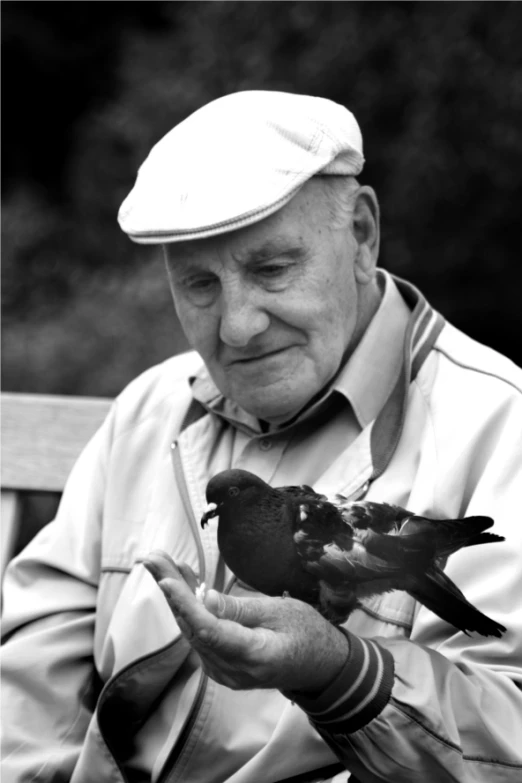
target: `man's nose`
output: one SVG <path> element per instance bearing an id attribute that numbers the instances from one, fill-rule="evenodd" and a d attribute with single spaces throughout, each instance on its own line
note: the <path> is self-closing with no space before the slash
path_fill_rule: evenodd
<path id="1" fill-rule="evenodd" d="M 220 338 L 223 343 L 234 348 L 246 347 L 252 339 L 266 330 L 270 323 L 270 316 L 263 307 L 260 294 L 248 285 L 235 285 L 228 287 L 224 286 L 221 293 L 220 332 Z"/>

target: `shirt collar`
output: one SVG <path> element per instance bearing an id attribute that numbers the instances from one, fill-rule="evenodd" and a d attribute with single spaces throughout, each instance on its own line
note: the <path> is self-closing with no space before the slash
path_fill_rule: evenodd
<path id="1" fill-rule="evenodd" d="M 332 388 L 341 393 L 351 405 L 359 424 L 363 428 L 374 420 L 384 405 L 392 390 L 400 373 L 403 357 L 405 334 L 411 314 L 391 276 L 382 270 L 378 270 L 378 278 L 383 294 L 379 307 L 358 345 L 332 384 Z"/>
<path id="2" fill-rule="evenodd" d="M 335 393 L 341 394 L 351 407 L 361 429 L 368 425 L 379 413 L 396 383 L 401 368 L 405 333 L 411 314 L 391 276 L 380 268 L 377 273 L 382 295 L 381 303 L 354 352 L 318 400 L 292 421 L 291 425 L 271 428 L 270 432 L 284 430 L 311 417 L 319 411 L 323 412 Z M 239 405 L 223 396 L 212 380 L 204 365 L 190 381 L 194 398 L 210 411 L 251 435 L 261 435 L 261 426 L 257 419 L 244 411 Z"/>

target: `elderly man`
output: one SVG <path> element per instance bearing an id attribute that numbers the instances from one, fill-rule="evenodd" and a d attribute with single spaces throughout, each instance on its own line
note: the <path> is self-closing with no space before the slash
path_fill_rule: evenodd
<path id="1" fill-rule="evenodd" d="M 389 781 L 516 781 L 522 768 L 522 634 L 519 502 L 521 465 L 522 375 L 509 361 L 447 325 L 414 287 L 378 269 L 379 211 L 374 190 L 357 182 L 363 163 L 361 135 L 355 119 L 345 108 L 324 99 L 271 92 L 242 92 L 211 102 L 176 127 L 152 150 L 119 214 L 120 226 L 135 242 L 163 244 L 176 311 L 193 351 L 149 370 L 119 395 L 108 418 L 73 468 L 57 517 L 11 565 L 5 584 L 4 653 L 4 781 L 263 783 L 330 780 Z M 209 477 L 230 466 L 248 469 L 274 485 L 309 483 L 321 492 L 393 502 L 434 518 L 486 514 L 507 543 L 462 550 L 448 559 L 447 572 L 475 605 L 507 627 L 502 639 L 466 636 L 398 590 L 367 601 L 340 630 L 299 600 L 259 596 L 227 571 L 217 549 L 215 526 L 199 529 Z M 202 602 L 194 596 L 195 575 L 210 588 Z"/>

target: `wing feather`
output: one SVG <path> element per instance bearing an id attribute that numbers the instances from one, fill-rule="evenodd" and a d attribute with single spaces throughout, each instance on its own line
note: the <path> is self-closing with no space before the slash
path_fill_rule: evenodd
<path id="1" fill-rule="evenodd" d="M 355 544 L 349 553 L 334 544 L 324 546 L 321 555 L 316 559 L 303 559 L 303 566 L 306 570 L 332 585 L 349 584 L 353 586 L 369 582 L 400 578 L 401 570 L 398 564 L 387 563 L 381 559 L 370 554 L 361 545 Z"/>

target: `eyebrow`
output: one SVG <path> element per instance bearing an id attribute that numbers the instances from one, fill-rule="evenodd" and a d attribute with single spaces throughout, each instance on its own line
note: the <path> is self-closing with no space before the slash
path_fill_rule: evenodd
<path id="1" fill-rule="evenodd" d="M 233 254 L 236 261 L 244 266 L 253 266 L 257 265 L 281 255 L 289 256 L 297 259 L 306 253 L 300 243 L 276 237 L 272 239 L 268 239 L 260 245 L 240 254 Z M 174 253 L 166 252 L 167 263 L 172 272 L 178 275 L 183 274 L 184 270 L 194 271 L 198 264 L 194 264 L 193 259 L 185 259 L 182 257 L 175 258 Z"/>
<path id="2" fill-rule="evenodd" d="M 296 257 L 302 254 L 303 250 L 301 246 L 287 241 L 275 239 L 271 240 L 269 239 L 261 245 L 248 251 L 245 256 L 238 259 L 241 263 L 248 264 L 254 264 L 269 260 L 279 255 L 288 255 Z"/>

